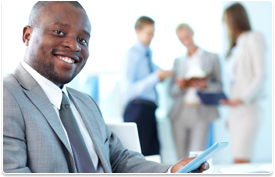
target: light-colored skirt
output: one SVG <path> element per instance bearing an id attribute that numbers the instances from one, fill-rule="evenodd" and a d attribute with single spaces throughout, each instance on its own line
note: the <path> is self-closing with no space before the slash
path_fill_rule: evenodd
<path id="1" fill-rule="evenodd" d="M 230 142 L 231 152 L 234 158 L 248 160 L 250 160 L 252 156 L 253 152 L 254 144 L 259 125 L 258 116 L 258 111 L 259 109 L 256 103 L 251 103 L 253 104 L 242 105 L 235 107 L 230 107 L 229 114 L 228 123 L 230 135 Z"/>

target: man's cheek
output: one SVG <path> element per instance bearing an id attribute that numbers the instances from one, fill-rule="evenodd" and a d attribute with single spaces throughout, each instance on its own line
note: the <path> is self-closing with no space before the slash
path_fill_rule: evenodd
<path id="1" fill-rule="evenodd" d="M 85 49 L 81 49 L 83 50 L 82 54 L 83 56 L 83 60 L 87 60 L 89 56 L 89 51 L 88 47 L 83 48 Z"/>
<path id="2" fill-rule="evenodd" d="M 46 50 L 46 47 L 42 45 L 39 50 L 40 50 L 40 52 L 42 55 L 44 59 L 48 59 L 49 57 L 49 55 Z"/>

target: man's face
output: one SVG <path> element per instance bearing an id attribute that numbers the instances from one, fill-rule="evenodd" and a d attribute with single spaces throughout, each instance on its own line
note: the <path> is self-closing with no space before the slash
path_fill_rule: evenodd
<path id="1" fill-rule="evenodd" d="M 85 12 L 81 9 L 65 3 L 66 4 L 55 4 L 50 7 L 50 11 L 45 14 L 41 17 L 37 27 L 24 27 L 23 39 L 26 43 L 28 47 L 26 52 L 25 61 L 35 69 L 39 73 L 59 86 L 61 86 L 71 81 L 83 68 L 89 56 L 89 52 L 88 45 L 90 36 L 91 26 L 88 18 Z"/>
<path id="2" fill-rule="evenodd" d="M 177 32 L 177 35 L 182 44 L 188 49 L 194 46 L 193 35 L 193 33 L 189 30 L 185 28 L 181 29 Z"/>
<path id="3" fill-rule="evenodd" d="M 141 29 L 139 28 L 136 29 L 137 36 L 138 38 L 144 45 L 149 46 L 154 36 L 154 34 L 155 28 L 153 24 L 144 24 L 144 25 Z"/>

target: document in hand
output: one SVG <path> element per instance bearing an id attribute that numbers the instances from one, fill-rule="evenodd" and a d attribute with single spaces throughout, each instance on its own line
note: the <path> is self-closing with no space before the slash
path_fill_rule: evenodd
<path id="1" fill-rule="evenodd" d="M 192 78 L 197 79 L 202 79 L 207 77 L 207 73 L 206 73 L 199 67 L 194 67 L 188 71 L 185 76 L 186 81 L 187 80 L 191 80 Z"/>
<path id="2" fill-rule="evenodd" d="M 211 105 L 215 106 L 219 105 L 219 101 L 222 99 L 227 99 L 226 95 L 222 92 L 216 93 L 206 92 L 202 92 L 198 91 L 197 94 L 198 94 L 200 98 L 202 103 L 205 105 Z"/>
<path id="3" fill-rule="evenodd" d="M 186 82 L 186 85 L 189 86 L 191 82 L 196 81 L 204 80 L 208 78 L 209 74 L 208 74 L 199 67 L 197 66 L 193 66 L 195 67 L 191 67 L 193 68 L 189 70 L 188 71 L 184 77 Z"/>

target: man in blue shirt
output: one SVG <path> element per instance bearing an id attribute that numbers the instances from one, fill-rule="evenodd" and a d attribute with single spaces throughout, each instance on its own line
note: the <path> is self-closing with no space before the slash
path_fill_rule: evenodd
<path id="1" fill-rule="evenodd" d="M 142 16 L 136 21 L 135 28 L 137 36 L 137 41 L 129 50 L 126 54 L 122 61 L 123 66 L 122 66 L 124 89 L 127 105 L 123 116 L 125 122 L 134 122 L 137 124 L 139 135 L 142 153 L 144 155 L 150 155 L 159 154 L 159 143 L 157 135 L 157 128 L 155 115 L 155 111 L 157 107 L 157 94 L 155 86 L 158 82 L 163 81 L 167 77 L 172 75 L 173 71 L 169 70 L 166 71 L 161 69 L 156 65 L 152 61 L 152 52 L 149 46 L 154 36 L 155 27 L 154 26 L 154 22 L 150 17 Z"/>

